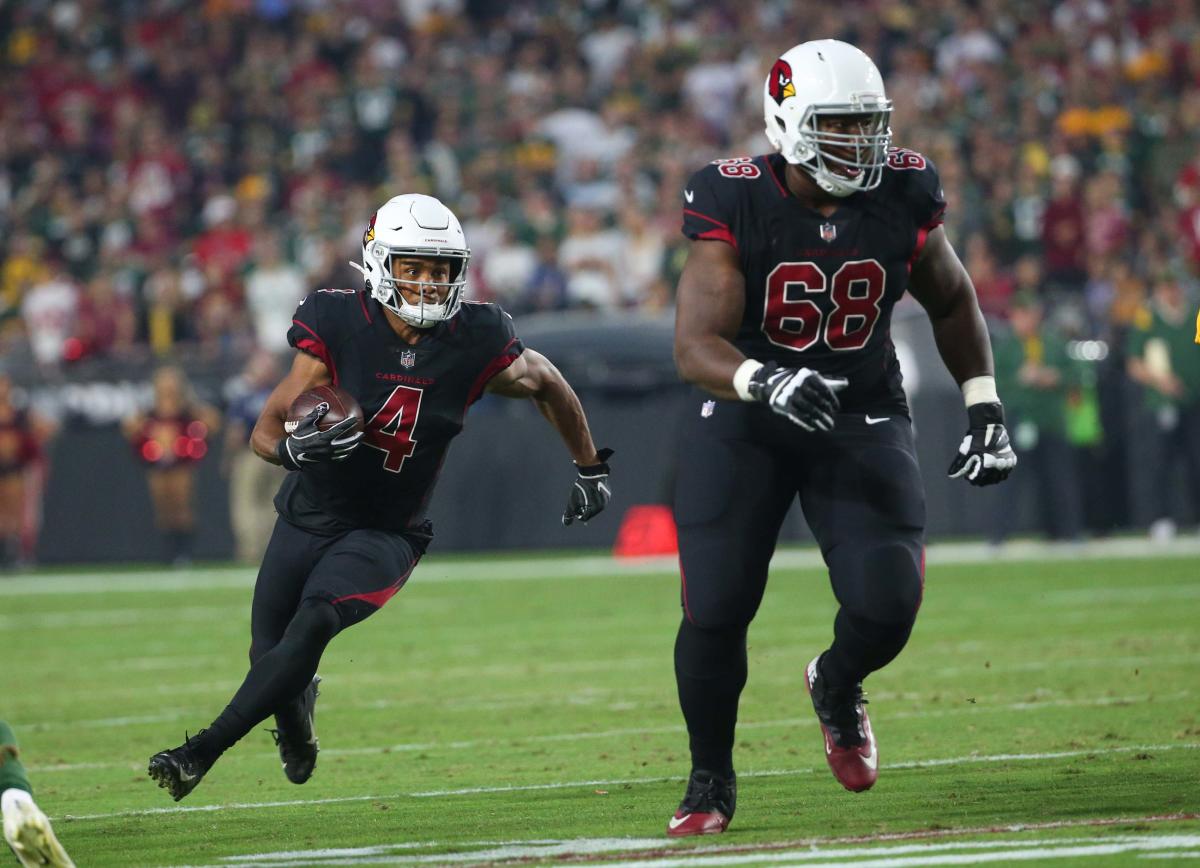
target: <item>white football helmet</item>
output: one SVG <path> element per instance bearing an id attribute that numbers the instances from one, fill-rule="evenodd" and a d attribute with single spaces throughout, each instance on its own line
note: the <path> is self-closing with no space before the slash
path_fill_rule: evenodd
<path id="1" fill-rule="evenodd" d="M 823 190 L 841 198 L 879 185 L 891 140 L 890 117 L 893 103 L 887 98 L 880 73 L 870 58 L 859 49 L 842 41 L 826 39 L 802 43 L 791 48 L 775 62 L 764 85 L 764 114 L 767 137 L 789 163 L 802 167 Z M 862 115 L 862 122 L 858 133 L 823 132 L 818 129 L 818 117 L 834 115 Z"/>
<path id="2" fill-rule="evenodd" d="M 470 255 L 460 223 L 454 214 L 436 198 L 419 194 L 405 194 L 391 198 L 376 211 L 363 235 L 361 265 L 349 263 L 363 273 L 367 287 L 375 299 L 412 326 L 424 329 L 450 319 L 457 313 L 461 305 Z M 451 261 L 449 282 L 409 281 L 393 278 L 391 262 L 393 256 L 444 258 Z M 426 301 L 420 289 L 429 286 L 447 290 L 440 303 Z M 409 303 L 400 292 L 400 284 L 405 284 L 421 298 L 416 304 Z"/>

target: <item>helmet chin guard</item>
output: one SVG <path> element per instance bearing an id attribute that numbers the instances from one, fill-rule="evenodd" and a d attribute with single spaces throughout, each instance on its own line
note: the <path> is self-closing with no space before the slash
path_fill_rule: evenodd
<path id="1" fill-rule="evenodd" d="M 879 71 L 867 55 L 854 46 L 835 40 L 816 40 L 792 47 L 775 62 L 764 85 L 764 116 L 767 137 L 787 161 L 804 169 L 821 189 L 840 198 L 877 187 L 881 181 L 891 140 L 890 117 L 893 103 L 887 97 Z M 858 132 L 836 132 L 821 130 L 820 118 L 856 116 Z"/>
<path id="2" fill-rule="evenodd" d="M 372 217 L 363 237 L 361 265 L 349 263 L 363 273 L 367 287 L 375 299 L 413 327 L 425 330 L 452 318 L 459 310 L 465 289 L 466 276 L 470 255 L 460 223 L 453 213 L 436 198 L 419 194 L 406 194 L 389 199 Z M 404 280 L 393 277 L 392 260 L 396 257 L 449 259 L 451 279 L 445 282 Z M 425 298 L 423 288 L 435 287 L 440 301 L 430 301 Z M 415 303 L 405 300 L 401 288 L 409 288 L 420 299 Z"/>

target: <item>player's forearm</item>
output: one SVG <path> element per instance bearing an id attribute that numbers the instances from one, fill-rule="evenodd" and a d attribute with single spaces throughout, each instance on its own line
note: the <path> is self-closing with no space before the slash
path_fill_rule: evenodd
<path id="1" fill-rule="evenodd" d="M 994 375 L 993 359 L 986 323 L 972 293 L 963 295 L 958 302 L 938 317 L 930 317 L 938 351 L 948 370 L 959 385 L 975 377 Z"/>
<path id="2" fill-rule="evenodd" d="M 1126 366 L 1127 372 L 1131 378 L 1140 384 L 1145 385 L 1149 385 L 1153 379 L 1150 373 L 1149 367 L 1145 364 L 1144 360 L 1136 356 L 1132 356 L 1128 358 Z"/>
<path id="3" fill-rule="evenodd" d="M 575 462 L 582 466 L 598 463 L 596 450 L 582 405 L 574 391 L 562 376 L 555 370 L 553 375 L 547 377 L 541 388 L 532 398 L 541 413 L 557 431 Z"/>
<path id="4" fill-rule="evenodd" d="M 675 364 L 680 377 L 686 382 L 694 384 L 723 399 L 735 400 L 739 397 L 733 386 L 733 376 L 747 357 L 727 339 L 716 335 L 684 342 L 677 340 L 675 347 Z"/>
<path id="5" fill-rule="evenodd" d="M 278 456 L 278 445 L 285 436 L 282 419 L 264 414 L 258 421 L 251 435 L 251 446 L 256 455 L 266 461 L 276 465 L 283 464 Z"/>

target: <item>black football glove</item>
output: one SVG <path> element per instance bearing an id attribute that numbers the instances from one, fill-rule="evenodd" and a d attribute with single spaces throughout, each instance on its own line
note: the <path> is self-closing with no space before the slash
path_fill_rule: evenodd
<path id="1" fill-rule="evenodd" d="M 1003 407 L 1000 403 L 979 403 L 968 407 L 969 428 L 947 473 L 951 479 L 963 477 L 973 485 L 982 486 L 998 483 L 1006 479 L 1017 463 L 1017 457 L 1011 446 L 1009 436 L 1005 427 Z"/>
<path id="2" fill-rule="evenodd" d="M 576 520 L 585 523 L 603 510 L 612 496 L 608 483 L 610 469 L 607 462 L 614 450 L 605 448 L 598 451 L 599 463 L 585 466 L 577 466 L 578 476 L 574 482 L 568 498 L 568 504 L 562 518 L 563 524 L 569 526 Z"/>
<path id="3" fill-rule="evenodd" d="M 780 367 L 776 362 L 767 362 L 753 374 L 748 385 L 748 391 L 754 399 L 766 404 L 775 412 L 786 417 L 806 431 L 831 431 L 840 405 L 836 392 L 848 386 L 848 380 L 841 378 L 827 378 L 810 369 Z"/>
<path id="4" fill-rule="evenodd" d="M 345 460 L 363 438 L 363 431 L 353 431 L 357 419 L 349 417 L 323 431 L 318 428 L 318 421 L 329 409 L 328 405 L 322 404 L 315 408 L 297 424 L 294 430 L 279 442 L 276 453 L 284 467 L 290 470 L 299 470 L 305 465 L 324 462 Z"/>

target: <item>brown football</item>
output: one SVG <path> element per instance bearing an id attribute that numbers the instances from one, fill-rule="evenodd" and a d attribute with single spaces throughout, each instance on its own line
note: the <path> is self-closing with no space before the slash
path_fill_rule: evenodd
<path id="1" fill-rule="evenodd" d="M 357 421 L 353 431 L 363 430 L 363 411 L 355 398 L 345 390 L 333 385 L 322 385 L 302 393 L 294 400 L 289 408 L 284 430 L 290 434 L 303 419 L 315 408 L 323 404 L 328 405 L 328 410 L 321 417 L 318 423 L 319 430 L 326 430 L 348 417 L 354 417 Z"/>

